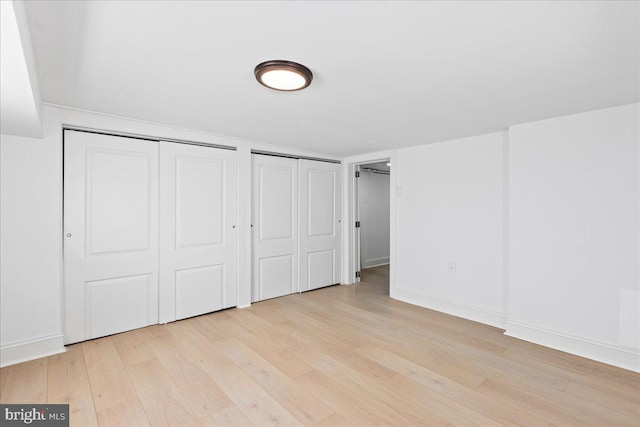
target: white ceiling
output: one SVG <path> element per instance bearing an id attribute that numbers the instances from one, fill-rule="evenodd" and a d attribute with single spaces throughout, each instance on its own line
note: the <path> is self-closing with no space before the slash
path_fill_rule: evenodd
<path id="1" fill-rule="evenodd" d="M 523 1 L 421 2 L 294 2 L 46 1 L 27 4 L 42 97 L 45 102 L 331 154 L 346 155 L 434 142 L 502 130 L 508 125 L 635 102 L 639 100 L 639 3 L 624 1 L 527 2 Z M 291 93 L 274 92 L 256 83 L 253 74 L 254 65 L 273 58 L 297 61 L 311 68 L 315 79 L 308 89 Z"/>

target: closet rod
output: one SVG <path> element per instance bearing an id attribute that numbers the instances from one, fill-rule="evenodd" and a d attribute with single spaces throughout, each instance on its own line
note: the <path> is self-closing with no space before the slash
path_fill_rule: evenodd
<path id="1" fill-rule="evenodd" d="M 264 155 L 278 157 L 295 159 L 299 159 L 319 161 L 330 163 L 341 164 L 341 161 L 337 160 L 320 158 L 304 156 L 300 156 L 273 152 L 257 150 L 251 150 L 251 153 L 254 154 Z"/>
<path id="2" fill-rule="evenodd" d="M 162 141 L 167 142 L 215 148 L 236 151 L 236 147 L 191 141 L 169 138 L 145 135 L 135 134 L 123 132 L 110 131 L 91 128 L 72 125 L 63 125 L 63 130 L 69 130 L 82 132 L 121 137 L 158 142 Z"/>
<path id="3" fill-rule="evenodd" d="M 388 175 L 390 175 L 390 171 L 386 171 L 377 169 L 369 168 L 361 168 L 361 171 L 369 172 L 374 173 Z"/>

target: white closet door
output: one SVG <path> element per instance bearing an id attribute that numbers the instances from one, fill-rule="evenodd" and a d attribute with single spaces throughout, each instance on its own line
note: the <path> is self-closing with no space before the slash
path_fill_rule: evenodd
<path id="1" fill-rule="evenodd" d="M 236 246 L 237 155 L 235 151 L 200 146 L 160 142 L 160 322 L 163 323 L 198 315 L 237 305 L 236 272 L 237 255 Z"/>
<path id="2" fill-rule="evenodd" d="M 341 165 L 332 163 L 300 159 L 299 163 L 300 189 L 300 222 L 299 254 L 300 258 L 299 269 L 299 280 L 301 292 L 339 283 L 340 265 L 341 229 L 340 225 L 341 207 L 340 187 Z"/>
<path id="3" fill-rule="evenodd" d="M 72 343 L 158 323 L 158 146 L 157 142 L 74 131 L 65 131 L 64 154 L 64 267 L 65 277 L 64 300 L 64 323 L 65 343 Z"/>
<path id="4" fill-rule="evenodd" d="M 252 158 L 253 164 L 253 197 L 252 230 L 253 236 L 252 301 L 258 301 L 290 294 L 297 291 L 297 217 L 298 189 L 297 160 L 277 157 L 253 154 Z"/>

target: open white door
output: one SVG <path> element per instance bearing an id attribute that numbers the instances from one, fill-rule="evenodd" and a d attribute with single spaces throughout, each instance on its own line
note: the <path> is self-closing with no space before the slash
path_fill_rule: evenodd
<path id="1" fill-rule="evenodd" d="M 297 242 L 298 217 L 297 213 L 298 191 L 298 161 L 294 159 L 252 154 L 253 169 L 252 248 L 252 301 L 258 301 L 290 294 L 297 291 L 296 281 L 298 265 Z"/>
<path id="2" fill-rule="evenodd" d="M 299 163 L 300 207 L 299 251 L 300 261 L 299 280 L 301 292 L 339 283 L 341 256 L 340 252 L 341 244 L 341 227 L 340 222 L 341 208 L 340 185 L 341 165 L 332 163 L 300 159 Z"/>
<path id="3" fill-rule="evenodd" d="M 237 305 L 236 272 L 236 231 L 237 157 L 235 151 L 194 145 L 160 142 L 160 322 L 164 323 L 223 309 Z"/>
<path id="4" fill-rule="evenodd" d="M 158 142 L 66 130 L 64 134 L 64 283 L 64 342 L 68 344 L 158 323 Z"/>

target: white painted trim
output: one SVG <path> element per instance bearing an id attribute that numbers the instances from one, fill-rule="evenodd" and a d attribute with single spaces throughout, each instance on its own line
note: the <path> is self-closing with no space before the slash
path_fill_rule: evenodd
<path id="1" fill-rule="evenodd" d="M 513 337 L 583 357 L 640 373 L 640 353 L 636 350 L 626 347 L 617 346 L 553 330 L 546 329 L 520 322 L 508 320 L 505 335 Z"/>
<path id="2" fill-rule="evenodd" d="M 0 367 L 4 367 L 65 352 L 66 350 L 63 344 L 63 335 L 60 333 L 23 341 L 2 346 L 0 349 Z"/>
<path id="3" fill-rule="evenodd" d="M 489 325 L 503 329 L 505 328 L 507 320 L 504 314 L 478 307 L 459 303 L 440 298 L 431 297 L 406 289 L 396 289 L 391 291 L 391 297 L 398 300 L 455 316 Z"/>
<path id="4" fill-rule="evenodd" d="M 374 258 L 366 260 L 363 263 L 363 269 L 375 267 L 389 264 L 390 262 L 390 257 L 380 257 L 378 258 Z"/>

